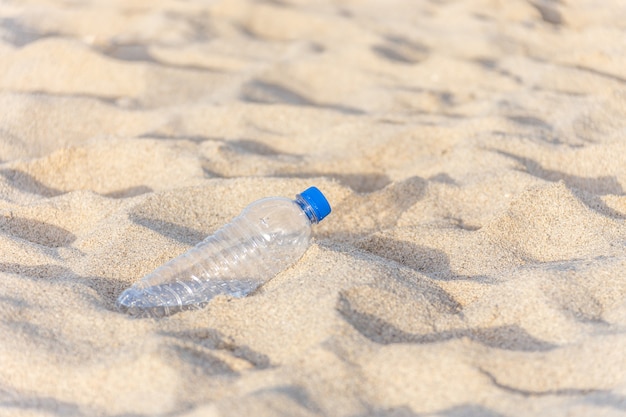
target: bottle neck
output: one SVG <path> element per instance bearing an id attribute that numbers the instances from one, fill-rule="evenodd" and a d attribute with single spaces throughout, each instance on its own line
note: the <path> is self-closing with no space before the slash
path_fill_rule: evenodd
<path id="1" fill-rule="evenodd" d="M 295 201 L 300 207 L 307 216 L 311 224 L 317 224 L 319 221 L 312 206 L 302 197 L 298 194 Z"/>

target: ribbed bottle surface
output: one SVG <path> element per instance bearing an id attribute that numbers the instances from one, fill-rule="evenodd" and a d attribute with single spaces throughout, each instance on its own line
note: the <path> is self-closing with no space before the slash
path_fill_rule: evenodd
<path id="1" fill-rule="evenodd" d="M 202 308 L 213 297 L 221 293 L 241 298 L 250 293 L 299 259 L 309 246 L 311 233 L 311 220 L 297 202 L 284 198 L 276 197 L 257 201 L 249 206 L 237 217 L 190 250 L 160 267 L 121 294 L 117 302 L 118 308 L 133 316 L 162 317 L 183 310 Z"/>

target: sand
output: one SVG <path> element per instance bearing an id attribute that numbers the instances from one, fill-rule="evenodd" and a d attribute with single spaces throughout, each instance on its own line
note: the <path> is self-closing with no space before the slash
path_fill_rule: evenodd
<path id="1" fill-rule="evenodd" d="M 191 417 L 277 416 L 390 417 L 626 416 L 626 4 L 621 0 L 566 0 L 362 1 L 242 0 L 214 1 L 4 0 L 0 5 L 0 416 L 146 416 Z M 246 298 L 215 297 L 204 310 L 184 312 L 159 320 L 131 318 L 114 310 L 116 297 L 145 274 L 188 249 L 239 213 L 248 203 L 265 196 L 293 196 L 311 184 L 325 191 L 334 212 L 314 229 L 315 241 L 302 259 Z"/>

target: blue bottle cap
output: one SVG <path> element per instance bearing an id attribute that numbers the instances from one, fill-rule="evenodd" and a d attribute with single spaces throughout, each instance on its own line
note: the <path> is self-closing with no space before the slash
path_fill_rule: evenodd
<path id="1" fill-rule="evenodd" d="M 311 207 L 313 211 L 318 222 L 325 218 L 331 211 L 330 205 L 327 199 L 319 189 L 315 187 L 310 187 L 301 193 L 300 195 Z"/>

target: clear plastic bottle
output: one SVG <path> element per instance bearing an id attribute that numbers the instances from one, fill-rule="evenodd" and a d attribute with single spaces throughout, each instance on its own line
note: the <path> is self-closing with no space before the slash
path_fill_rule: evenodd
<path id="1" fill-rule="evenodd" d="M 163 317 L 182 310 L 199 309 L 206 305 L 210 299 L 219 294 L 243 297 L 250 293 L 298 260 L 310 245 L 311 226 L 319 222 L 330 213 L 331 209 L 327 200 L 317 187 L 310 187 L 292 200 L 280 197 L 265 198 L 251 204 L 238 216 L 187 252 L 161 266 L 122 293 L 116 302 L 119 310 L 138 317 Z"/>

